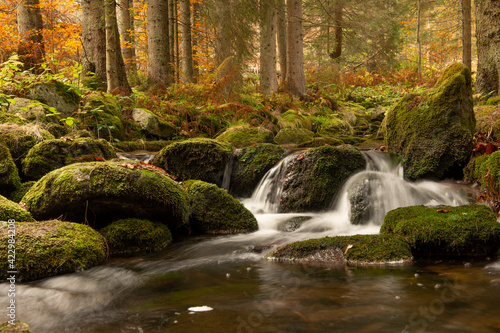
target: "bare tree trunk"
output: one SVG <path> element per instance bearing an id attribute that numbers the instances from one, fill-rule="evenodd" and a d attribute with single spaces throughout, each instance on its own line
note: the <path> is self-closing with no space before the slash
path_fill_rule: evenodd
<path id="1" fill-rule="evenodd" d="M 196 29 L 200 14 L 200 5 L 198 1 L 197 1 L 193 3 L 193 10 L 191 19 L 191 23 L 192 29 Z M 194 57 L 193 58 L 193 77 L 194 81 L 198 81 L 200 73 L 199 72 L 199 68 L 198 63 L 196 59 L 198 58 Z M 192 35 L 192 48 L 194 53 L 197 48 L 198 42 L 198 36 L 199 32 L 195 30 L 194 31 Z"/>
<path id="2" fill-rule="evenodd" d="M 20 61 L 24 63 L 24 68 L 27 70 L 33 69 L 34 73 L 39 73 L 44 70 L 40 66 L 44 61 L 45 51 L 42 36 L 43 23 L 41 13 L 39 0 L 25 0 L 17 5 L 17 13 L 18 29 L 21 39 L 18 48 L 18 53 Z"/>
<path id="3" fill-rule="evenodd" d="M 173 71 L 175 75 L 176 80 L 179 81 L 180 59 L 179 40 L 178 19 L 177 0 L 173 0 L 174 6 L 174 60 L 175 66 Z"/>
<path id="4" fill-rule="evenodd" d="M 169 58 L 168 60 L 171 65 L 173 69 L 175 62 L 174 46 L 175 42 L 175 30 L 174 32 L 175 21 L 174 0 L 168 0 L 168 32 L 169 54 Z M 173 74 L 173 70 L 172 71 Z"/>
<path id="5" fill-rule="evenodd" d="M 193 82 L 193 57 L 192 53 L 191 32 L 191 19 L 190 0 L 180 0 L 180 26 L 181 38 L 182 60 L 182 73 L 181 77 L 183 82 Z"/>
<path id="6" fill-rule="evenodd" d="M 134 24 L 133 0 L 117 0 L 119 1 L 117 9 L 118 24 L 119 32 L 122 37 L 123 44 L 121 48 L 123 56 L 127 71 L 134 73 L 137 71 L 135 60 L 136 56 L 135 47 L 134 36 L 133 38 Z"/>
<path id="7" fill-rule="evenodd" d="M 171 72 L 171 67 L 169 63 L 169 48 L 168 3 L 164 0 L 148 0 L 148 5 L 147 14 L 148 20 L 147 24 L 148 38 L 148 81 L 152 84 L 163 87 L 167 87 L 172 83 Z"/>
<path id="8" fill-rule="evenodd" d="M 422 71 L 421 67 L 422 61 L 422 54 L 421 45 L 420 34 L 421 14 L 421 0 L 417 0 L 417 25 L 416 40 L 418 47 L 418 64 L 417 62 L 418 70 L 418 82 L 421 83 L 422 81 Z"/>
<path id="9" fill-rule="evenodd" d="M 476 82 L 476 92 L 485 95 L 491 93 L 500 94 L 499 90 L 500 86 L 499 82 L 500 78 L 500 57 L 497 55 L 500 54 L 500 31 L 498 27 L 500 26 L 500 2 L 493 0 L 476 0 L 475 4 L 476 10 L 476 26 L 477 48 L 478 60 Z"/>
<path id="10" fill-rule="evenodd" d="M 260 0 L 260 35 L 261 33 L 260 42 L 260 84 L 261 92 L 265 95 L 270 95 L 277 90 L 276 54 L 276 10 L 274 4 L 269 2 L 268 0 Z"/>
<path id="11" fill-rule="evenodd" d="M 463 40 L 462 42 L 463 46 L 463 62 L 470 70 L 472 67 L 472 32 L 471 21 L 472 23 L 471 14 L 471 0 L 462 0 L 462 7 L 463 25 L 462 23 L 463 32 L 462 36 Z"/>
<path id="12" fill-rule="evenodd" d="M 82 0 L 82 41 L 83 45 L 82 60 L 82 70 L 85 77 L 90 72 L 92 72 L 98 80 L 98 85 L 106 89 L 106 36 L 104 24 L 104 6 L 102 0 Z"/>
<path id="13" fill-rule="evenodd" d="M 277 39 L 279 58 L 280 69 L 281 75 L 281 79 L 283 82 L 286 81 L 287 56 L 287 49 L 286 21 L 285 0 L 276 0 L 277 14 Z"/>
<path id="14" fill-rule="evenodd" d="M 340 57 L 342 53 L 343 35 L 343 0 L 336 0 L 334 6 L 334 19 L 335 41 L 335 49 L 330 55 L 331 59 L 336 59 Z"/>
<path id="15" fill-rule="evenodd" d="M 105 0 L 105 18 L 106 40 L 106 62 L 107 84 L 107 92 L 111 93 L 116 90 L 119 86 L 118 71 L 117 69 L 118 65 L 118 59 L 117 54 L 119 51 L 116 47 L 118 43 L 116 37 L 115 29 L 117 29 L 116 24 L 116 4 L 115 0 Z"/>
<path id="16" fill-rule="evenodd" d="M 303 39 L 302 16 L 302 0 L 287 0 L 287 21 L 288 25 L 287 30 L 287 69 L 286 73 L 287 81 L 287 90 L 292 94 L 300 98 L 304 97 L 306 91 L 303 54 Z"/>

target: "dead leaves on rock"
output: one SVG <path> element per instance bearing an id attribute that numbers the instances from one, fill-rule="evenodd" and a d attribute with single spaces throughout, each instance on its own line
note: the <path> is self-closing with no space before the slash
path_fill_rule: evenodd
<path id="1" fill-rule="evenodd" d="M 175 181 L 179 178 L 174 175 L 172 175 L 168 173 L 163 169 L 155 166 L 150 163 L 146 163 L 142 161 L 137 162 L 139 163 L 122 163 L 121 166 L 132 170 L 147 170 L 155 172 L 159 172 L 165 175 Z"/>

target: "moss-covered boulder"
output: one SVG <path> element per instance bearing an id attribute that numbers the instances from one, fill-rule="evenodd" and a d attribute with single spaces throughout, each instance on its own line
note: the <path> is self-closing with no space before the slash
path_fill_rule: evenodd
<path id="1" fill-rule="evenodd" d="M 62 216 L 67 220 L 75 222 L 86 222 L 98 229 L 105 226 L 115 220 L 125 218 L 142 218 L 165 223 L 173 230 L 188 222 L 189 208 L 186 190 L 167 176 L 153 167 L 130 161 L 117 162 L 94 162 L 73 164 L 53 171 L 41 178 L 24 196 L 21 203 L 38 220 L 54 218 Z"/>
<path id="2" fill-rule="evenodd" d="M 4 144 L 0 142 L 0 195 L 8 195 L 19 187 L 21 183 L 17 167 L 16 166 L 8 148 Z"/>
<path id="3" fill-rule="evenodd" d="M 37 180 L 46 174 L 51 171 L 73 163 L 98 161 L 99 160 L 106 160 L 116 158 L 116 154 L 110 143 L 103 139 L 80 138 L 75 140 L 65 139 L 59 139 L 47 140 L 39 143 L 30 150 L 22 163 L 23 167 L 23 173 L 28 179 Z"/>
<path id="4" fill-rule="evenodd" d="M 238 126 L 233 126 L 225 131 L 220 135 L 216 139 L 220 141 L 226 142 L 237 148 L 247 147 L 254 144 L 265 143 L 273 143 L 274 135 L 271 131 L 262 127 Z"/>
<path id="5" fill-rule="evenodd" d="M 186 184 L 188 191 L 191 207 L 190 223 L 195 232 L 209 234 L 221 234 L 250 232 L 258 229 L 257 221 L 251 212 L 224 190 L 215 185 L 200 181 L 188 181 Z"/>
<path id="6" fill-rule="evenodd" d="M 29 125 L 4 124 L 0 124 L 0 142 L 4 144 L 8 147 L 13 158 L 18 166 L 19 167 L 22 160 L 33 146 L 40 142 L 45 140 L 54 139 L 54 136 L 44 129 L 39 125 L 27 124 Z"/>
<path id="7" fill-rule="evenodd" d="M 123 117 L 122 109 L 116 97 L 110 94 L 99 92 L 95 92 L 85 97 L 86 104 L 78 114 L 78 116 L 84 127 L 89 129 L 99 138 L 103 138 L 112 141 L 115 139 L 124 140 L 126 137 L 124 126 L 122 121 Z"/>
<path id="8" fill-rule="evenodd" d="M 36 100 L 56 109 L 58 113 L 60 113 L 62 117 L 66 117 L 71 116 L 78 110 L 81 98 L 80 96 L 80 92 L 75 88 L 58 81 L 51 81 L 53 82 L 35 84 L 31 89 L 28 95 L 29 98 Z"/>
<path id="9" fill-rule="evenodd" d="M 148 220 L 137 219 L 129 218 L 115 221 L 111 224 L 100 230 L 100 232 L 106 240 L 111 255 L 136 255 L 161 251 L 172 241 L 172 236 L 167 226 L 157 222 L 152 222 Z"/>
<path id="10" fill-rule="evenodd" d="M 430 208 L 423 206 L 414 206 L 395 209 L 387 213 L 380 231 L 383 234 L 395 234 L 404 237 L 411 247 L 414 256 L 476 256 L 488 255 L 496 253 L 500 246 L 500 225 L 496 220 L 495 215 L 491 209 L 482 205 L 468 205 L 457 207 L 444 206 L 437 208 Z"/>
<path id="11" fill-rule="evenodd" d="M 354 173 L 365 168 L 366 164 L 365 158 L 361 152 L 352 146 L 345 146 L 333 147 L 325 146 L 306 151 L 295 158 L 287 165 L 286 173 L 282 181 L 283 186 L 279 208 L 279 212 L 292 212 L 319 211 L 327 209 L 345 181 Z"/>
<path id="12" fill-rule="evenodd" d="M 280 146 L 267 143 L 257 144 L 253 146 L 244 148 L 236 152 L 231 175 L 230 189 L 229 192 L 233 195 L 239 197 L 250 197 L 263 176 L 284 157 L 284 149 Z"/>
<path id="13" fill-rule="evenodd" d="M 86 225 L 52 220 L 53 221 L 29 222 L 23 222 L 15 223 L 15 231 L 16 259 L 15 264 L 17 272 L 16 279 L 20 281 L 29 281 L 48 277 L 60 274 L 69 273 L 92 267 L 103 263 L 106 258 L 107 249 L 104 239 L 97 231 Z M 1 237 L 0 246 L 0 254 L 3 258 L 7 258 L 9 234 L 9 222 L 0 222 Z M 8 260 L 3 260 L 0 264 L 0 278 L 5 281 L 8 276 Z"/>
<path id="14" fill-rule="evenodd" d="M 281 145 L 297 145 L 302 143 L 307 142 L 312 140 L 314 136 L 313 132 L 309 130 L 301 128 L 282 128 L 275 137 L 275 142 Z"/>
<path id="15" fill-rule="evenodd" d="M 20 186 L 8 196 L 8 199 L 16 203 L 19 203 L 23 197 L 36 182 L 34 181 L 28 181 L 20 184 Z"/>
<path id="16" fill-rule="evenodd" d="M 313 122 L 310 116 L 299 111 L 292 110 L 288 110 L 280 116 L 278 122 L 281 128 L 300 128 L 305 129 L 311 131 L 313 130 Z"/>
<path id="17" fill-rule="evenodd" d="M 28 324 L 25 323 L 18 320 L 15 320 L 13 325 L 8 321 L 1 323 L 0 324 L 0 333 L 32 333 L 32 332 Z"/>
<path id="18" fill-rule="evenodd" d="M 408 245 L 401 237 L 393 235 L 356 235 L 354 236 L 344 236 L 328 237 L 296 242 L 285 245 L 272 252 L 267 255 L 268 259 L 283 261 L 340 264 L 361 265 L 397 263 L 402 263 L 412 261 L 412 254 Z"/>
<path id="19" fill-rule="evenodd" d="M 3 109 L 0 109 L 0 123 L 8 123 L 20 125 L 23 125 L 27 122 L 18 116 L 7 112 L 1 111 Z"/>
<path id="20" fill-rule="evenodd" d="M 385 140 L 388 151 L 397 153 L 403 156 L 403 162 L 405 177 L 411 180 L 425 179 L 462 178 L 462 170 L 468 162 L 472 145 L 472 140 L 475 129 L 475 120 L 472 102 L 472 90 L 470 69 L 461 64 L 455 64 L 446 69 L 434 88 L 421 94 L 412 93 L 405 96 L 387 112 Z"/>
<path id="21" fill-rule="evenodd" d="M 161 138 L 171 139 L 177 132 L 176 128 L 172 125 L 160 119 L 155 115 L 151 112 L 147 110 L 138 108 L 134 108 L 132 112 L 132 117 L 134 121 L 138 123 L 143 132 L 148 135 Z"/>
<path id="22" fill-rule="evenodd" d="M 21 207 L 18 203 L 11 201 L 4 197 L 0 195 L 0 221 L 7 221 L 12 219 L 16 221 L 26 222 L 33 221 L 33 219 L 30 213 Z"/>
<path id="23" fill-rule="evenodd" d="M 164 169 L 175 176 L 180 180 L 187 180 L 192 179 L 201 180 L 221 186 L 223 181 L 224 172 L 232 154 L 232 147 L 228 144 L 209 139 L 191 139 L 186 141 L 176 142 L 162 149 L 155 157 L 152 163 L 156 166 Z"/>

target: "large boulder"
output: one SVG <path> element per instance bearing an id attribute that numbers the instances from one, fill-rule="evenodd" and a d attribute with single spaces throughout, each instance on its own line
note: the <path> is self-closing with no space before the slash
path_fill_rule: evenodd
<path id="1" fill-rule="evenodd" d="M 287 166 L 286 173 L 282 180 L 282 190 L 279 208 L 279 212 L 292 212 L 319 211 L 327 209 L 345 181 L 354 173 L 365 168 L 366 164 L 365 158 L 361 152 L 352 146 L 341 146 L 337 147 L 323 146 L 324 147 L 315 148 L 302 153 L 292 160 Z"/>
<path id="2" fill-rule="evenodd" d="M 318 263 L 360 265 L 389 264 L 410 262 L 413 258 L 408 244 L 401 237 L 393 235 L 355 235 L 353 236 L 345 236 L 327 237 L 319 239 L 313 239 L 291 243 L 280 247 L 266 256 L 268 259 L 289 262 L 305 262 Z"/>
<path id="3" fill-rule="evenodd" d="M 45 140 L 54 139 L 54 136 L 40 126 L 31 124 L 26 125 L 8 124 L 0 124 L 0 143 L 2 143 L 9 147 L 10 152 L 19 168 L 21 162 L 33 146 L 40 142 Z"/>
<path id="4" fill-rule="evenodd" d="M 12 220 L 25 222 L 34 221 L 30 213 L 21 207 L 18 203 L 11 201 L 4 197 L 0 195 L 0 221 L 5 221 Z"/>
<path id="5" fill-rule="evenodd" d="M 476 122 L 473 110 L 471 77 L 470 70 L 462 64 L 455 64 L 446 69 L 434 88 L 421 94 L 412 93 L 405 96 L 389 110 L 386 116 L 386 129 L 385 138 L 387 150 L 400 154 L 403 158 L 404 173 L 406 178 L 412 180 L 426 179 L 461 178 L 463 169 L 469 159 Z"/>
<path id="6" fill-rule="evenodd" d="M 75 140 L 67 139 L 59 139 L 47 140 L 39 143 L 30 150 L 22 163 L 23 167 L 23 173 L 28 179 L 37 180 L 49 172 L 67 165 L 80 162 L 91 162 L 99 160 L 106 160 L 116 158 L 116 153 L 110 143 L 103 139 L 80 138 Z"/>
<path id="7" fill-rule="evenodd" d="M 46 119 L 47 112 L 51 114 L 50 112 L 46 111 L 43 104 L 37 101 L 34 101 L 30 99 L 24 98 L 15 97 L 12 103 L 9 104 L 8 112 L 13 115 L 17 116 L 21 119 L 25 119 L 29 121 L 44 121 L 50 119 Z"/>
<path id="8" fill-rule="evenodd" d="M 186 141 L 176 142 L 171 144 L 161 150 L 155 157 L 152 163 L 156 166 L 164 169 L 168 172 L 176 176 L 180 180 L 187 180 L 192 179 L 201 180 L 221 186 L 222 184 L 225 170 L 232 154 L 232 147 L 228 144 L 209 139 L 191 139 Z"/>
<path id="9" fill-rule="evenodd" d="M 250 197 L 263 176 L 284 157 L 284 149 L 280 146 L 267 143 L 264 143 L 244 148 L 236 152 L 231 175 L 230 188 L 229 192 L 233 195 L 239 197 Z"/>
<path id="10" fill-rule="evenodd" d="M 8 148 L 4 144 L 0 142 L 0 195 L 8 195 L 19 187 L 21 183 L 17 168 L 12 157 Z"/>
<path id="11" fill-rule="evenodd" d="M 415 206 L 399 208 L 391 211 L 386 214 L 380 233 L 385 235 L 392 234 L 402 236 L 410 245 L 412 252 L 415 256 L 484 256 L 496 253 L 500 246 L 500 225 L 497 221 L 494 212 L 486 206 L 480 205 L 468 205 L 456 207 L 445 206 L 430 208 L 423 206 Z"/>
<path id="12" fill-rule="evenodd" d="M 170 139 L 177 133 L 175 127 L 161 120 L 155 115 L 151 112 L 147 110 L 139 108 L 134 108 L 132 111 L 132 117 L 134 121 L 138 123 L 142 130 L 147 134 L 153 136 L 163 138 Z"/>
<path id="13" fill-rule="evenodd" d="M 81 98 L 77 90 L 70 86 L 58 81 L 51 81 L 53 82 L 36 84 L 30 90 L 28 97 L 34 100 L 36 100 L 56 109 L 58 113 L 60 113 L 63 118 L 68 117 L 73 115 L 78 110 Z"/>
<path id="14" fill-rule="evenodd" d="M 218 136 L 216 139 L 220 141 L 226 142 L 237 148 L 247 147 L 254 144 L 265 143 L 273 143 L 274 136 L 272 131 L 262 127 L 252 127 L 248 126 L 235 126 L 228 129 Z"/>
<path id="15" fill-rule="evenodd" d="M 69 273 L 92 267 L 103 263 L 106 258 L 107 248 L 103 237 L 89 226 L 80 224 L 51 220 L 53 221 L 27 222 L 17 222 L 13 224 L 6 222 L 0 222 L 0 254 L 4 259 L 0 264 L 0 278 L 5 281 L 8 276 L 8 264 L 7 257 L 10 231 L 15 225 L 15 248 L 16 256 L 15 260 L 16 280 L 27 281 L 44 278 L 60 274 Z"/>
<path id="16" fill-rule="evenodd" d="M 48 219 L 63 216 L 67 220 L 75 222 L 88 223 L 93 227 L 100 228 L 105 226 L 115 220 L 123 218 L 142 218 L 165 223 L 173 230 L 188 222 L 189 206 L 185 189 L 160 171 L 151 166 L 131 161 L 121 161 L 119 162 L 94 162 L 73 164 L 53 171 L 41 178 L 26 194 L 21 201 L 21 205 L 31 212 L 34 218 L 38 220 Z"/>
<path id="17" fill-rule="evenodd" d="M 224 190 L 215 185 L 200 181 L 188 181 L 186 184 L 188 190 L 191 207 L 191 214 L 190 219 L 191 225 L 195 232 L 210 234 L 221 234 L 236 233 L 256 231 L 258 227 L 257 221 L 251 212 L 242 205 L 239 201 L 235 199 Z"/>

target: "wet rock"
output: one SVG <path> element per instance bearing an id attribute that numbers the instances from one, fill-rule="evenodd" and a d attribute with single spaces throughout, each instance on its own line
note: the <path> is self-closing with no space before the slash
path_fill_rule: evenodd
<path id="1" fill-rule="evenodd" d="M 21 183 L 17 167 L 16 166 L 8 148 L 4 144 L 0 142 L 0 195 L 8 195 L 19 187 Z"/>
<path id="2" fill-rule="evenodd" d="M 239 148 L 251 146 L 255 144 L 268 143 L 273 143 L 274 136 L 271 130 L 260 127 L 251 127 L 247 125 L 245 126 L 235 126 L 228 129 L 218 136 L 216 139 L 220 141 L 226 142 L 230 144 L 234 147 Z"/>
<path id="3" fill-rule="evenodd" d="M 304 223 L 312 219 L 312 217 L 308 216 L 298 216 L 289 219 L 283 222 L 278 225 L 278 229 L 279 231 L 288 232 L 292 232 L 300 228 L 303 224 Z"/>
<path id="4" fill-rule="evenodd" d="M 187 186 L 191 208 L 191 213 L 190 220 L 192 228 L 197 232 L 208 234 L 217 234 L 221 233 L 225 234 L 232 233 L 250 232 L 258 229 L 257 221 L 251 212 L 247 209 L 237 200 L 232 197 L 224 190 L 219 188 L 215 185 L 200 181 L 188 181 L 185 185 Z"/>
<path id="5" fill-rule="evenodd" d="M 92 267 L 103 263 L 106 257 L 106 247 L 104 239 L 98 232 L 86 225 L 54 220 L 50 221 L 30 222 L 16 222 L 16 265 L 17 273 L 16 278 L 20 281 L 30 281 L 60 274 L 69 273 Z M 1 237 L 0 242 L 0 254 L 3 258 L 7 258 L 8 232 L 8 222 L 0 222 Z M 4 282 L 7 277 L 8 265 L 7 260 L 3 260 L 0 264 L 1 271 L 0 276 Z"/>
<path id="6" fill-rule="evenodd" d="M 134 108 L 132 112 L 132 117 L 134 121 L 138 123 L 141 128 L 146 134 L 157 137 L 162 138 L 170 139 L 177 133 L 176 129 L 171 125 L 161 120 L 155 115 L 151 112 L 147 110 L 138 108 Z"/>
<path id="7" fill-rule="evenodd" d="M 33 219 L 29 212 L 24 209 L 18 204 L 15 202 L 11 201 L 4 197 L 0 195 L 0 221 L 6 221 L 10 220 L 21 221 L 33 221 Z"/>
<path id="8" fill-rule="evenodd" d="M 349 190 L 348 194 L 348 198 L 350 205 L 350 220 L 351 224 L 359 225 L 360 224 L 365 224 L 369 222 L 370 214 L 370 209 L 373 204 L 370 199 L 370 196 L 372 191 L 372 187 L 370 186 L 370 182 L 377 181 L 376 179 L 363 179 L 355 183 Z"/>
<path id="9" fill-rule="evenodd" d="M 405 177 L 411 180 L 427 179 L 462 178 L 462 170 L 468 162 L 472 145 L 472 140 L 475 129 L 475 119 L 472 102 L 472 90 L 470 69 L 461 64 L 455 64 L 446 69 L 434 88 L 421 94 L 409 94 L 405 96 L 387 112 L 385 139 L 388 151 L 397 153 L 403 156 L 403 162 Z"/>
<path id="10" fill-rule="evenodd" d="M 95 162 L 74 164 L 52 171 L 40 179 L 24 196 L 21 203 L 38 220 L 48 219 L 63 216 L 67 220 L 75 222 L 84 222 L 98 229 L 105 226 L 115 220 L 125 218 L 138 218 L 161 222 L 167 224 L 172 231 L 188 222 L 189 208 L 187 194 L 184 188 L 164 174 L 151 166 L 133 162 L 119 161 L 117 162 Z"/>
<path id="11" fill-rule="evenodd" d="M 466 206 L 453 207 L 447 206 L 430 208 L 423 206 L 417 206 L 398 208 L 387 213 L 380 231 L 384 235 L 393 234 L 403 236 L 411 246 L 412 252 L 415 256 L 484 256 L 496 253 L 500 247 L 500 225 L 496 220 L 494 212 L 486 206 L 480 205 L 468 205 Z"/>

